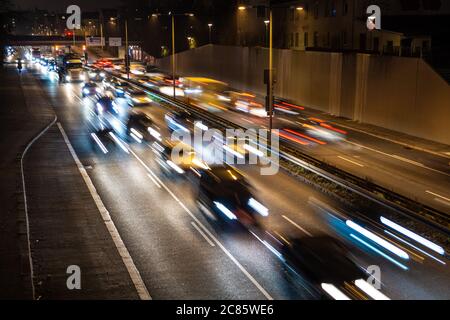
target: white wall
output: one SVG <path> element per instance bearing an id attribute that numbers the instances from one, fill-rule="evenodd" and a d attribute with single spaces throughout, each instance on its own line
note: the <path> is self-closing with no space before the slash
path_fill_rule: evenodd
<path id="1" fill-rule="evenodd" d="M 276 69 L 277 81 L 274 94 L 295 101 L 299 104 L 337 115 L 450 145 L 450 87 L 433 69 L 420 59 L 360 54 L 351 54 L 316 52 L 306 52 L 290 50 L 274 50 L 274 65 Z M 227 82 L 233 87 L 265 95 L 265 86 L 263 82 L 263 71 L 268 65 L 268 53 L 266 48 L 256 48 L 209 45 L 177 54 L 177 73 L 187 76 L 204 76 Z M 156 61 L 163 70 L 171 71 L 170 56 Z"/>

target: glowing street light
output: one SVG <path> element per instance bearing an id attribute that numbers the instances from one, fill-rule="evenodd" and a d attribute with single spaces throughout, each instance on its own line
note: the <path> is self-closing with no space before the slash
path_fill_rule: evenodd
<path id="1" fill-rule="evenodd" d="M 246 6 L 242 6 L 242 5 L 238 7 L 238 10 L 242 11 L 246 9 Z"/>
<path id="2" fill-rule="evenodd" d="M 213 43 L 212 42 L 211 37 L 211 32 L 213 24 L 212 23 L 208 23 L 209 33 L 209 44 Z"/>

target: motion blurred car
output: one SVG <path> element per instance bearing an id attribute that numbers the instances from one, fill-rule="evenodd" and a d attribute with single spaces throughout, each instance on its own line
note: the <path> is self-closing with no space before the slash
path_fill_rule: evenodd
<path id="1" fill-rule="evenodd" d="M 140 107 L 151 106 L 152 101 L 146 92 L 142 90 L 131 88 L 125 92 L 124 96 L 126 99 L 128 104 L 132 107 Z"/>
<path id="2" fill-rule="evenodd" d="M 322 138 L 328 140 L 340 140 L 344 138 L 347 134 L 347 132 L 341 129 L 335 127 L 328 123 L 324 120 L 314 117 L 309 117 L 308 119 L 301 121 L 301 125 L 309 134 L 318 138 Z"/>
<path id="3" fill-rule="evenodd" d="M 353 260 L 347 249 L 341 242 L 334 238 L 326 235 L 291 239 L 288 244 L 284 243 L 280 253 L 288 272 L 293 273 L 297 278 L 306 280 L 306 284 L 315 296 L 325 298 L 344 299 L 361 298 L 361 293 L 358 294 L 354 282 L 361 279 L 366 279 L 368 275 Z"/>
<path id="4" fill-rule="evenodd" d="M 158 141 L 162 141 L 162 137 L 157 127 L 154 123 L 150 115 L 144 110 L 139 110 L 133 109 L 129 112 L 129 116 L 127 122 L 127 134 L 136 141 L 140 143 L 143 141 L 150 142 Z"/>
<path id="5" fill-rule="evenodd" d="M 235 163 L 239 163 L 239 158 L 244 162 L 244 160 L 249 158 L 249 148 L 248 150 L 249 141 L 247 137 L 241 137 L 233 136 L 226 138 L 226 142 L 223 146 L 224 152 L 225 150 L 224 157 L 224 161 L 231 159 Z"/>
<path id="6" fill-rule="evenodd" d="M 104 116 L 107 113 L 118 113 L 116 105 L 113 98 L 110 95 L 98 94 L 96 96 L 95 113 L 100 116 Z"/>
<path id="7" fill-rule="evenodd" d="M 102 81 L 105 77 L 106 75 L 104 71 L 96 69 L 95 69 L 88 71 L 88 76 L 90 81 L 94 81 L 98 82 Z"/>
<path id="8" fill-rule="evenodd" d="M 98 59 L 98 60 L 94 62 L 94 67 L 98 68 L 99 69 L 104 69 L 113 68 L 113 64 L 111 60 L 106 58 L 101 58 L 103 59 Z"/>
<path id="9" fill-rule="evenodd" d="M 229 98 L 230 105 L 232 110 L 239 112 L 247 113 L 255 116 L 262 117 L 267 117 L 267 113 L 263 105 L 256 101 L 256 96 L 252 94 L 234 91 L 227 91 L 224 96 Z"/>
<path id="10" fill-rule="evenodd" d="M 212 213 L 223 221 L 232 222 L 237 222 L 246 227 L 257 227 L 259 224 L 259 217 L 267 217 L 269 214 L 269 209 L 262 204 L 253 193 L 250 185 L 243 175 L 231 166 L 225 165 L 213 167 L 207 170 L 200 170 L 200 177 L 197 201 L 201 210 L 208 213 Z"/>
<path id="11" fill-rule="evenodd" d="M 50 72 L 56 72 L 57 70 L 57 66 L 55 60 L 51 60 L 48 62 L 47 69 Z"/>
<path id="12" fill-rule="evenodd" d="M 119 80 L 115 78 L 105 78 L 103 81 L 104 89 L 112 93 L 114 96 L 119 97 L 124 97 L 125 93 L 125 92 L 130 86 L 127 82 Z"/>
<path id="13" fill-rule="evenodd" d="M 165 118 L 166 123 L 168 127 L 169 132 L 171 133 L 177 130 L 180 131 L 189 132 L 193 131 L 194 121 L 192 114 L 186 110 L 180 110 L 182 109 L 179 110 L 166 113 Z"/>
<path id="14" fill-rule="evenodd" d="M 82 95 L 83 97 L 97 95 L 95 94 L 101 93 L 101 89 L 98 87 L 96 83 L 92 82 L 85 82 L 82 88 Z"/>
<path id="15" fill-rule="evenodd" d="M 199 169 L 209 169 L 208 165 L 198 156 L 192 147 L 179 141 L 164 140 L 156 145 L 152 145 L 158 156 L 157 161 L 161 166 L 165 173 L 171 176 L 177 176 L 186 174 L 188 172 L 193 172 L 200 176 Z M 177 152 L 173 152 L 176 147 Z M 177 151 L 182 149 L 181 153 Z"/>
<path id="16" fill-rule="evenodd" d="M 43 66 L 47 66 L 48 62 L 48 59 L 46 57 L 42 57 L 39 61 L 40 65 Z"/>

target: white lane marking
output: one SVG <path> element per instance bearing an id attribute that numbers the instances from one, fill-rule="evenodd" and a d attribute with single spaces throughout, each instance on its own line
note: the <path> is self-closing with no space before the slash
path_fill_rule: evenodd
<path id="1" fill-rule="evenodd" d="M 282 216 L 283 218 L 299 229 L 305 233 L 309 236 L 312 236 L 312 234 L 305 229 L 289 218 L 287 216 L 283 215 Z"/>
<path id="2" fill-rule="evenodd" d="M 128 149 L 124 143 L 118 138 L 116 136 L 113 132 L 109 132 L 109 134 L 116 143 L 124 152 L 129 153 Z"/>
<path id="3" fill-rule="evenodd" d="M 146 175 L 154 182 L 154 184 L 159 188 L 161 188 L 161 185 L 149 174 Z"/>
<path id="4" fill-rule="evenodd" d="M 34 269 L 33 262 L 31 254 L 30 229 L 29 225 L 28 206 L 25 181 L 24 170 L 23 165 L 24 159 L 29 149 L 34 143 L 36 141 L 51 127 L 52 127 L 57 120 L 57 116 L 55 115 L 53 120 L 37 135 L 28 143 L 23 152 L 21 156 L 20 162 L 22 183 L 23 194 L 24 204 L 25 220 L 27 241 L 28 256 L 30 272 L 31 287 L 32 295 L 32 299 L 34 300 L 36 299 L 35 295 L 34 276 Z"/>
<path id="5" fill-rule="evenodd" d="M 339 158 L 346 161 L 358 166 L 363 167 L 365 166 L 357 162 L 346 158 L 341 156 L 338 156 L 338 158 Z"/>
<path id="6" fill-rule="evenodd" d="M 94 140 L 103 152 L 104 154 L 108 153 L 108 150 L 107 149 L 95 133 L 91 133 L 91 135 Z"/>
<path id="7" fill-rule="evenodd" d="M 330 122 L 330 124 L 334 124 L 334 125 L 343 127 L 350 130 L 359 132 L 368 135 L 384 140 L 400 145 L 424 152 L 434 155 L 446 158 L 450 158 L 450 152 L 444 154 L 423 148 L 412 145 L 385 137 L 378 135 L 362 130 L 349 126 L 344 125 L 339 123 L 334 123 Z"/>
<path id="8" fill-rule="evenodd" d="M 114 224 L 108 211 L 104 205 L 97 191 L 85 169 L 81 163 L 62 126 L 58 121 L 57 125 L 72 156 L 76 164 L 83 179 L 86 184 L 93 199 L 97 207 L 117 249 L 128 272 L 139 296 L 141 300 L 148 300 L 152 299 L 138 270 L 135 265 L 131 256 L 120 236 L 118 231 Z"/>
<path id="9" fill-rule="evenodd" d="M 446 263 L 425 251 L 410 243 L 394 234 L 388 231 L 389 230 L 384 230 L 384 232 L 395 238 L 404 243 L 410 246 L 418 251 L 435 260 L 439 262 L 444 265 L 446 265 Z"/>
<path id="10" fill-rule="evenodd" d="M 426 190 L 426 193 L 430 194 L 445 200 L 446 201 L 450 202 L 450 198 L 448 198 L 433 192 L 428 190 Z"/>
<path id="11" fill-rule="evenodd" d="M 369 147 L 353 142 L 350 141 L 346 139 L 344 141 L 350 144 L 369 150 L 373 152 L 381 154 L 385 156 L 393 158 L 397 160 L 405 162 L 428 170 L 448 176 L 450 176 L 450 174 L 438 170 L 433 168 L 428 167 L 421 163 L 395 155 L 386 153 L 376 149 Z"/>
<path id="12" fill-rule="evenodd" d="M 394 158 L 395 158 L 402 161 L 407 162 L 414 165 L 422 167 L 425 167 L 425 165 L 423 165 L 423 164 L 409 159 L 396 155 L 392 154 L 391 156 Z"/>
<path id="13" fill-rule="evenodd" d="M 185 211 L 201 228 L 215 243 L 230 259 L 244 274 L 255 286 L 268 300 L 273 300 L 273 298 L 257 281 L 239 262 L 222 244 L 199 220 L 175 194 L 158 178 L 156 178 L 159 183 Z M 156 176 L 150 168 L 139 158 L 134 151 L 130 147 L 129 152 L 135 157 L 144 168 L 153 175 Z"/>
<path id="14" fill-rule="evenodd" d="M 193 220 L 191 223 L 193 226 L 203 237 L 210 245 L 214 247 L 215 245 L 207 236 L 197 225 Z"/>

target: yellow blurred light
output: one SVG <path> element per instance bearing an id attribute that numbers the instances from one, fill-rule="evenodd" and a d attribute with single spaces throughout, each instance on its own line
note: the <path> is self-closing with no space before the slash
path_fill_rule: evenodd
<path id="1" fill-rule="evenodd" d="M 297 9 L 296 10 L 300 11 L 304 10 L 304 8 L 300 6 L 295 8 Z"/>
<path id="2" fill-rule="evenodd" d="M 244 6 L 239 6 L 238 9 L 239 10 L 243 11 L 244 10 L 247 8 Z"/>

